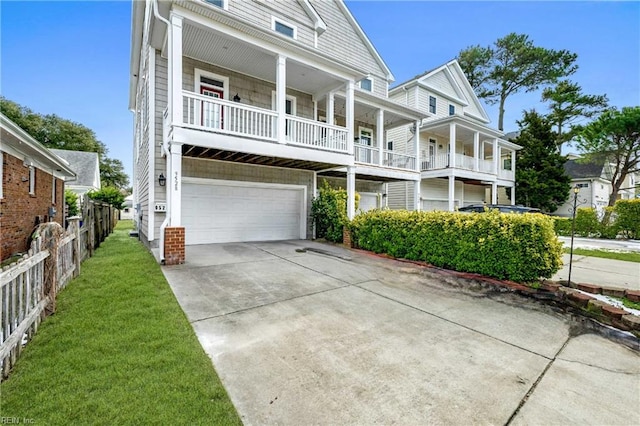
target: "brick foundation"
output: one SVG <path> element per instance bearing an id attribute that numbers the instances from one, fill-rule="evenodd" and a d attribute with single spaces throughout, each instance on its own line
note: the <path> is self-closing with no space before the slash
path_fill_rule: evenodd
<path id="1" fill-rule="evenodd" d="M 165 265 L 176 265 L 185 263 L 185 227 L 165 227 L 164 246 Z"/>
<path id="2" fill-rule="evenodd" d="M 350 230 L 346 227 L 343 227 L 343 243 L 346 247 L 351 248 L 352 248 L 351 234 Z"/>

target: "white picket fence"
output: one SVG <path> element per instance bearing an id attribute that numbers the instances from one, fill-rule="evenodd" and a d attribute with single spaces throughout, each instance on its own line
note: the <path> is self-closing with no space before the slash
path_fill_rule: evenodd
<path id="1" fill-rule="evenodd" d="M 79 274 L 82 257 L 80 246 L 80 232 L 78 220 L 71 220 L 68 231 L 64 232 L 59 225 L 50 223 L 41 225 L 36 232 L 40 235 L 35 238 L 28 253 L 22 259 L 2 269 L 0 273 L 0 367 L 2 371 L 2 379 L 6 378 L 17 360 L 23 347 L 33 336 L 47 313 L 55 311 L 56 293 L 64 288 L 71 279 Z"/>

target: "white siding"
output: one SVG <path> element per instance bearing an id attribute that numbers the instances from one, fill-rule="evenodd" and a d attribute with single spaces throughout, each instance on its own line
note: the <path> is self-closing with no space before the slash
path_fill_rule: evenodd
<path id="1" fill-rule="evenodd" d="M 414 202 L 413 203 L 414 195 L 414 187 L 415 183 L 407 181 L 408 182 L 390 182 L 388 185 L 388 206 L 390 209 L 403 210 L 413 210 Z"/>

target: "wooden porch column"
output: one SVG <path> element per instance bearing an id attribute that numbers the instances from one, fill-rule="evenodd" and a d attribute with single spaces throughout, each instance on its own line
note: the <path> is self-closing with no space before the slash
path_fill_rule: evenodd
<path id="1" fill-rule="evenodd" d="M 416 180 L 418 181 L 414 181 L 414 210 L 417 211 L 421 211 L 421 180 Z"/>
<path id="2" fill-rule="evenodd" d="M 350 80 L 346 82 L 345 93 L 346 94 L 345 101 L 345 116 L 347 132 L 347 147 L 349 153 L 354 154 L 354 81 Z"/>
<path id="3" fill-rule="evenodd" d="M 355 166 L 347 166 L 347 215 L 349 220 L 353 219 L 355 215 Z"/>
<path id="4" fill-rule="evenodd" d="M 414 147 L 415 163 L 415 170 L 418 172 L 422 171 L 421 170 L 420 145 L 420 133 L 421 121 L 423 120 L 416 120 L 415 124 L 416 128 L 415 133 L 415 143 Z"/>
<path id="5" fill-rule="evenodd" d="M 277 122 L 277 127 L 278 143 L 286 143 L 286 67 L 286 57 L 278 54 L 276 62 L 276 102 Z"/>
<path id="6" fill-rule="evenodd" d="M 327 94 L 326 101 L 326 120 L 327 124 L 332 125 L 334 124 L 334 109 L 335 101 L 334 92 L 330 92 Z"/>
<path id="7" fill-rule="evenodd" d="M 474 132 L 474 171 L 478 171 L 479 169 L 479 161 L 480 157 L 479 146 L 479 132 L 475 131 L 477 132 Z"/>
<path id="8" fill-rule="evenodd" d="M 515 197 L 515 185 L 511 187 L 511 205 L 515 205 L 516 204 Z"/>
<path id="9" fill-rule="evenodd" d="M 378 150 L 379 154 L 378 163 L 381 167 L 383 164 L 385 146 L 384 148 L 384 112 L 381 108 L 376 111 L 376 137 L 378 145 Z"/>
<path id="10" fill-rule="evenodd" d="M 182 124 L 183 119 L 182 84 L 182 37 L 183 17 L 172 13 L 170 17 L 171 26 L 169 30 L 171 31 L 171 42 L 168 48 L 168 71 L 169 77 L 168 82 L 169 88 L 168 92 L 170 97 L 168 104 L 170 109 L 171 125 Z"/>
<path id="11" fill-rule="evenodd" d="M 494 182 L 492 183 L 491 196 L 491 203 L 493 204 L 497 204 L 498 197 L 497 196 L 498 186 L 496 182 Z"/>
<path id="12" fill-rule="evenodd" d="M 448 210 L 451 211 L 455 211 L 455 177 L 453 176 L 449 176 L 448 179 Z"/>
<path id="13" fill-rule="evenodd" d="M 455 168 L 456 164 L 455 163 L 455 155 L 456 135 L 456 131 L 455 124 L 450 122 L 449 127 L 449 167 L 451 168 Z"/>
<path id="14" fill-rule="evenodd" d="M 511 153 L 511 169 L 513 173 L 513 180 L 515 183 L 515 174 L 516 168 L 515 170 L 516 156 L 516 152 L 514 149 Z"/>
<path id="15" fill-rule="evenodd" d="M 498 173 L 499 157 L 500 157 L 498 143 L 498 139 L 494 137 L 493 144 L 493 172 L 497 177 Z"/>
<path id="16" fill-rule="evenodd" d="M 171 154 L 169 160 L 171 163 L 171 175 L 167 177 L 167 182 L 166 184 L 169 189 L 169 198 L 170 226 L 175 227 L 181 226 L 181 192 L 182 174 L 181 170 L 182 148 L 182 144 L 172 140 L 170 150 Z"/>

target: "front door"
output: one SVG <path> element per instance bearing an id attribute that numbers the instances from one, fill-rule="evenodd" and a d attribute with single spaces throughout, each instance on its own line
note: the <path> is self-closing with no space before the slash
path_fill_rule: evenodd
<path id="1" fill-rule="evenodd" d="M 216 103 L 202 101 L 201 110 L 201 115 L 202 125 L 205 127 L 217 129 L 223 129 L 223 124 L 224 112 L 222 106 Z M 202 95 L 218 99 L 223 99 L 225 93 L 221 89 L 202 84 L 200 88 L 200 92 Z"/>

